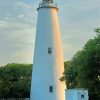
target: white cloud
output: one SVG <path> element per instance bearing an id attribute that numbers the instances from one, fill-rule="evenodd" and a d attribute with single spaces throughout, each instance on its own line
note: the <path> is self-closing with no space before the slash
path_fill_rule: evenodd
<path id="1" fill-rule="evenodd" d="M 18 6 L 24 8 L 29 9 L 33 8 L 32 5 L 31 5 L 20 1 L 15 4 Z"/>
<path id="2" fill-rule="evenodd" d="M 22 18 L 26 17 L 22 14 L 18 15 L 18 18 Z"/>
<path id="3" fill-rule="evenodd" d="M 37 17 L 37 13 L 36 9 L 40 0 L 38 0 L 31 2 L 31 0 L 26 2 L 25 0 L 21 1 L 22 0 L 7 0 L 5 3 L 5 0 L 0 0 L 0 64 L 3 64 L 11 62 L 22 62 L 31 63 L 33 58 L 33 52 L 35 36 L 36 26 Z M 70 0 L 64 0 L 66 1 L 59 0 L 58 3 L 59 8 L 60 8 L 59 12 L 59 16 L 63 43 L 64 57 L 66 61 L 66 59 L 68 60 L 72 57 L 77 50 L 81 49 L 88 39 L 93 37 L 94 36 L 93 29 L 100 26 L 100 15 L 99 11 L 100 7 L 100 0 L 74 0 L 76 1 Z"/>
<path id="4" fill-rule="evenodd" d="M 10 16 L 11 14 L 10 13 L 6 13 L 6 16 Z"/>
<path id="5" fill-rule="evenodd" d="M 0 21 L 0 26 L 2 26 L 0 32 L 0 58 L 2 58 L 1 62 L 2 61 L 0 64 L 3 64 L 15 61 L 15 58 L 18 63 L 20 59 L 20 63 L 22 60 L 22 64 L 24 62 L 28 63 L 32 63 L 32 59 L 30 59 L 34 56 L 30 54 L 35 51 L 33 51 L 35 39 L 35 29 L 37 28 L 33 27 L 33 24 L 16 22 L 4 21 Z M 22 52 L 22 56 L 21 54 Z"/>
<path id="6" fill-rule="evenodd" d="M 63 43 L 64 50 L 65 52 L 64 51 L 64 56 L 65 60 L 68 59 L 69 59 L 73 56 L 76 51 L 81 50 L 85 43 L 91 38 L 94 38 L 92 37 L 96 34 L 93 31 L 94 28 L 99 27 L 100 27 L 100 15 L 99 11 L 100 7 L 100 0 L 76 0 L 74 1 L 68 0 L 66 1 L 60 1 L 58 2 L 62 5 L 59 5 L 60 7 L 59 15 L 60 21 L 61 30 Z"/>
<path id="7" fill-rule="evenodd" d="M 16 52 L 12 54 L 10 61 L 13 62 L 18 63 L 16 62 L 23 63 L 29 63 L 27 64 L 33 63 L 33 49 L 29 50 L 27 50 L 21 49 L 23 50 L 16 51 Z"/>
<path id="8" fill-rule="evenodd" d="M 0 65 L 9 63 L 14 62 L 28 63 L 32 63 L 34 48 L 36 25 L 36 21 L 34 15 L 36 12 L 34 13 L 33 7 L 30 3 L 26 3 L 18 0 L 19 1 L 14 0 L 10 0 L 5 3 L 5 1 L 0 1 L 0 33 Z M 4 7 L 5 5 L 6 7 L 6 8 Z M 1 5 L 2 3 L 2 7 Z"/>
<path id="9" fill-rule="evenodd" d="M 0 21 L 0 29 L 7 27 L 9 27 L 9 25 L 7 21 L 1 20 Z"/>

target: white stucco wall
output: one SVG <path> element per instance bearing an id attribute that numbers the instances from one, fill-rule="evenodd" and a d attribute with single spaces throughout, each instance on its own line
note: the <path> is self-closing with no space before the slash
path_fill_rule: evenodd
<path id="1" fill-rule="evenodd" d="M 61 40 L 59 26 L 57 13 L 57 9 L 52 7 L 50 8 L 40 8 L 38 11 L 38 18 L 36 34 L 35 48 L 34 57 L 33 68 L 32 75 L 31 92 L 31 97 L 30 95 L 31 100 L 65 100 L 65 84 L 61 82 L 59 80 L 63 73 L 64 69 L 63 53 L 62 50 Z M 49 86 L 53 86 L 53 93 L 49 92 Z M 52 49 L 52 53 L 50 54 L 48 54 L 48 48 L 51 47 Z"/>
<path id="2" fill-rule="evenodd" d="M 89 96 L 88 98 L 88 91 L 84 89 L 67 89 L 66 92 L 66 100 L 88 100 Z"/>

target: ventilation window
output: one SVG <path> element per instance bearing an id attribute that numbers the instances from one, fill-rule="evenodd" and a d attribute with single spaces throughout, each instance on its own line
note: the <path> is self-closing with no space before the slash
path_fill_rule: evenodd
<path id="1" fill-rule="evenodd" d="M 49 46 L 48 50 L 48 54 L 51 54 L 52 52 L 52 50 Z"/>
<path id="2" fill-rule="evenodd" d="M 84 94 L 83 95 L 82 93 L 81 98 L 84 99 Z"/>
<path id="3" fill-rule="evenodd" d="M 53 92 L 53 86 L 50 86 L 49 88 L 49 92 Z"/>

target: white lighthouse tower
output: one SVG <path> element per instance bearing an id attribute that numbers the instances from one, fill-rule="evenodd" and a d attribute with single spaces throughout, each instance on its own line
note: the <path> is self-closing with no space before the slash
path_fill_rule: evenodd
<path id="1" fill-rule="evenodd" d="M 38 11 L 38 18 L 37 25 L 36 36 L 35 45 L 34 60 L 33 65 L 32 76 L 31 89 L 30 100 L 65 100 L 65 84 L 60 81 L 60 79 L 64 71 L 64 65 L 62 49 L 60 33 L 59 27 L 58 18 L 57 14 L 58 10 L 57 6 L 54 4 L 53 0 L 42 0 L 42 3 L 39 4 Z"/>

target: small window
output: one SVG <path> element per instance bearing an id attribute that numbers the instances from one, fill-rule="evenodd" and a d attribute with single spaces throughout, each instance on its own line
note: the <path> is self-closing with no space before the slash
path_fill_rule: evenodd
<path id="1" fill-rule="evenodd" d="M 49 46 L 48 50 L 48 54 L 51 54 L 52 52 L 52 50 Z"/>
<path id="2" fill-rule="evenodd" d="M 53 92 L 53 86 L 50 86 L 49 88 L 49 92 Z"/>
<path id="3" fill-rule="evenodd" d="M 83 95 L 82 93 L 81 98 L 84 99 L 84 94 Z"/>

